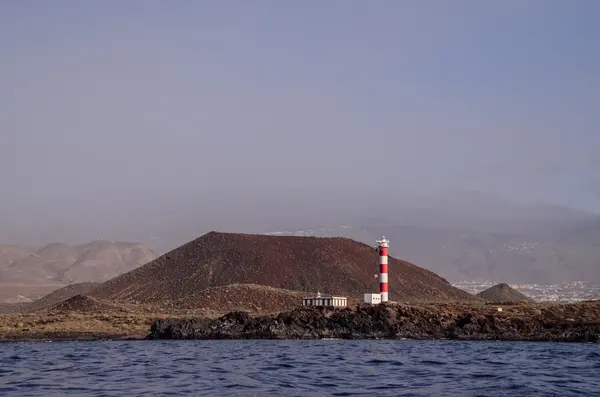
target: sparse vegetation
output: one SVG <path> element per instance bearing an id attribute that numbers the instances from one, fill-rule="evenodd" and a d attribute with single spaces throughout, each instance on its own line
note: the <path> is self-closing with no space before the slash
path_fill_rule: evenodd
<path id="1" fill-rule="evenodd" d="M 75 311 L 54 310 L 29 313 L 15 313 L 0 315 L 0 340 L 45 340 L 89 338 L 93 339 L 108 338 L 141 338 L 148 334 L 151 324 L 155 319 L 168 317 L 183 318 L 192 316 L 214 318 L 225 313 L 207 310 L 166 311 L 162 309 L 142 308 L 130 308 L 117 308 L 113 311 Z"/>

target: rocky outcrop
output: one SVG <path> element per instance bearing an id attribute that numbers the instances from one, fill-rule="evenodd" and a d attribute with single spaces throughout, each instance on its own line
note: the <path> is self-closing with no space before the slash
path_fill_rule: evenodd
<path id="1" fill-rule="evenodd" d="M 153 322 L 148 339 L 317 339 L 328 338 L 351 339 L 435 339 L 541 341 L 600 342 L 600 303 L 591 302 L 571 305 L 537 306 L 518 305 L 499 312 L 496 306 L 462 306 L 458 305 L 416 306 L 385 304 L 374 306 L 361 305 L 354 309 L 300 308 L 274 316 L 251 317 L 247 312 L 232 312 L 217 319 L 158 319 Z"/>

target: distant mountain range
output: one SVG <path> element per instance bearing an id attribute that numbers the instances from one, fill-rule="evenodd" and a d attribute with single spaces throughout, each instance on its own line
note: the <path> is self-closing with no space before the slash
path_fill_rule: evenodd
<path id="1" fill-rule="evenodd" d="M 101 282 L 137 267 L 157 257 L 156 253 L 144 244 L 125 242 L 119 242 L 102 240 L 75 246 L 71 246 L 60 243 L 54 243 L 41 247 L 32 247 L 9 245 L 0 245 L 0 302 L 14 300 L 17 295 L 40 296 L 53 290 L 69 284 L 83 282 Z"/>
<path id="2" fill-rule="evenodd" d="M 359 226 L 349 225 L 332 225 L 301 230 L 266 233 L 277 235 L 343 236 L 371 244 L 383 234 L 390 240 L 390 254 L 416 264 L 432 271 L 452 281 L 469 280 L 500 280 L 511 283 L 527 283 L 548 284 L 569 281 L 587 280 L 592 281 L 600 281 L 600 247 L 590 244 L 562 242 L 532 234 L 520 234 L 498 233 L 460 229 L 438 229 L 396 225 Z"/>
<path id="3" fill-rule="evenodd" d="M 484 279 L 515 283 L 552 283 L 577 280 L 600 281 L 600 215 L 551 205 L 518 205 L 476 192 L 449 192 L 444 196 L 415 198 L 396 203 L 384 203 L 374 216 L 348 215 L 345 224 L 315 225 L 310 227 L 281 229 L 267 233 L 325 236 L 343 236 L 372 244 L 383 235 L 390 239 L 390 254 L 424 267 L 452 281 Z"/>

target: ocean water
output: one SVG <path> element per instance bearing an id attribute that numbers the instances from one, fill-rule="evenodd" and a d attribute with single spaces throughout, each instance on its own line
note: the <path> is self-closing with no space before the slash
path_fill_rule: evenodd
<path id="1" fill-rule="evenodd" d="M 504 342 L 415 341 L 255 341 L 135 341 L 24 343 L 0 343 L 0 397 L 50 396 L 195 396 L 498 396 L 600 396 L 600 346 L 587 344 Z"/>

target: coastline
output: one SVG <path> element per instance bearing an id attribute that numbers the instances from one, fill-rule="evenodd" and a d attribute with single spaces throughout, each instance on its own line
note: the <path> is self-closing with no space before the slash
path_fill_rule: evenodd
<path id="1" fill-rule="evenodd" d="M 167 315 L 158 311 L 148 312 L 139 309 L 124 311 L 47 311 L 1 314 L 0 319 L 0 342 L 48 342 L 71 341 L 93 341 L 110 340 L 143 339 L 148 332 L 152 323 L 155 319 Z"/>
<path id="2" fill-rule="evenodd" d="M 157 312 L 49 312 L 0 315 L 0 342 L 116 341 L 165 340 L 233 340 L 256 339 L 305 340 L 337 339 L 342 340 L 419 340 L 504 341 L 600 343 L 600 301 L 569 304 L 546 304 L 514 303 L 502 306 L 503 311 L 497 311 L 500 305 L 484 304 L 452 303 L 359 305 L 347 308 L 299 307 L 289 311 L 273 314 L 266 314 L 237 311 L 216 313 L 203 311 Z"/>
<path id="3" fill-rule="evenodd" d="M 328 340 L 343 341 L 375 341 L 379 340 L 400 341 L 449 341 L 482 342 L 494 341 L 501 342 L 532 342 L 539 343 L 600 344 L 600 340 L 571 339 L 567 338 L 563 339 L 559 338 L 525 338 L 521 337 L 504 339 L 500 338 L 484 337 L 461 337 L 457 338 L 435 337 L 378 337 L 336 338 L 332 337 L 312 338 L 211 338 L 199 339 L 189 338 L 185 339 L 177 338 L 152 338 L 147 335 L 143 335 L 88 333 L 49 333 L 47 334 L 41 334 L 23 336 L 18 334 L 7 334 L 0 336 L 0 345 L 12 343 L 50 343 L 73 342 L 115 342 L 119 341 L 138 342 L 147 342 L 155 340 L 199 340 L 206 341 L 229 340 L 276 340 L 299 341 L 324 341 Z"/>
<path id="4" fill-rule="evenodd" d="M 95 332 L 49 332 L 47 333 L 37 333 L 27 334 L 11 333 L 0 335 L 0 344 L 5 343 L 32 342 L 36 342 L 40 343 L 47 342 L 76 342 L 109 341 L 125 341 L 144 340 L 146 335 L 118 334 Z"/>
<path id="5" fill-rule="evenodd" d="M 494 305 L 448 304 L 414 306 L 399 304 L 362 305 L 355 308 L 336 309 L 323 307 L 309 308 L 305 307 L 271 316 L 253 316 L 244 312 L 233 312 L 216 319 L 159 319 L 153 322 L 148 339 L 193 339 L 200 340 L 223 339 L 344 339 L 356 340 L 363 339 L 460 340 L 469 341 L 480 340 L 600 343 L 600 303 L 585 303 L 566 305 L 545 306 L 526 304 L 510 306 L 501 311 Z"/>

